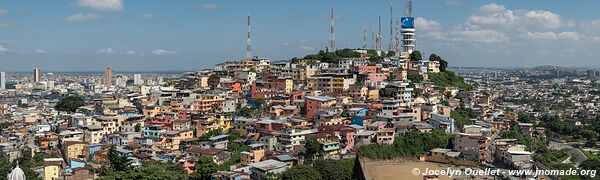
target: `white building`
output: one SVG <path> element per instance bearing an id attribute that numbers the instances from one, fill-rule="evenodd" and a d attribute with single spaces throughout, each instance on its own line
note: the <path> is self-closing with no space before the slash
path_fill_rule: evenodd
<path id="1" fill-rule="evenodd" d="M 6 73 L 2 71 L 1 73 L 0 71 L 0 90 L 2 90 L 6 89 Z"/>
<path id="2" fill-rule="evenodd" d="M 143 84 L 143 80 L 142 79 L 141 74 L 134 74 L 133 77 L 134 85 L 141 85 Z"/>

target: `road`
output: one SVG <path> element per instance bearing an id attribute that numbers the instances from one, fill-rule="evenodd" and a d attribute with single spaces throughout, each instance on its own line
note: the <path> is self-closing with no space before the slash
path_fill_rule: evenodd
<path id="1" fill-rule="evenodd" d="M 551 141 L 550 140 L 549 145 L 550 149 L 557 150 L 568 148 L 570 153 L 572 157 L 576 158 L 575 165 L 576 166 L 580 165 L 583 162 L 588 159 L 582 151 L 569 145 L 569 144 L 557 142 Z"/>

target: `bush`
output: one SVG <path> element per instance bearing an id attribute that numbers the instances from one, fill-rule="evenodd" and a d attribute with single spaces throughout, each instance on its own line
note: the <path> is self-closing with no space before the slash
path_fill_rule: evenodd
<path id="1" fill-rule="evenodd" d="M 55 108 L 60 111 L 64 111 L 72 113 L 76 111 L 77 109 L 78 108 L 85 105 L 85 101 L 82 97 L 78 96 L 69 96 L 67 97 L 62 99 L 56 104 Z"/>

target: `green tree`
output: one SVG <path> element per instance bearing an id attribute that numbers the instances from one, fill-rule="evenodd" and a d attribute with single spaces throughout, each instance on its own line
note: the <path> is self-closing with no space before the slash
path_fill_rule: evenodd
<path id="1" fill-rule="evenodd" d="M 116 149 L 116 145 L 115 147 L 114 145 L 110 147 L 108 153 L 107 152 L 108 159 L 110 163 L 110 169 L 114 171 L 126 171 L 130 169 L 130 162 L 128 158 L 127 157 L 123 157 L 119 155 Z"/>
<path id="2" fill-rule="evenodd" d="M 19 166 L 23 171 L 27 179 L 33 180 L 37 180 L 40 179 L 39 174 L 31 169 L 32 167 L 32 154 L 30 148 L 26 148 L 21 150 L 21 152 L 20 157 L 11 163 L 11 169 L 17 166 L 17 161 L 19 164 Z"/>
<path id="3" fill-rule="evenodd" d="M 305 152 L 308 158 L 310 159 L 314 159 L 322 150 L 322 146 L 320 142 L 315 138 L 313 137 L 309 137 L 306 141 L 305 146 L 306 152 Z"/>
<path id="4" fill-rule="evenodd" d="M 78 96 L 69 96 L 67 97 L 62 99 L 56 104 L 55 108 L 60 111 L 64 111 L 72 113 L 76 111 L 77 109 L 78 108 L 85 105 L 85 101 L 82 97 Z"/>
<path id="5" fill-rule="evenodd" d="M 202 156 L 204 157 L 200 157 L 196 163 L 195 168 L 196 172 L 192 175 L 193 179 L 207 180 L 211 179 L 212 174 L 218 171 L 218 165 L 214 162 L 212 158 L 210 157 Z"/>
<path id="6" fill-rule="evenodd" d="M 415 73 L 408 73 L 407 78 L 413 83 L 419 83 L 423 81 L 423 76 L 419 75 L 421 74 Z"/>
<path id="7" fill-rule="evenodd" d="M 136 123 L 134 127 L 134 131 L 136 132 L 140 132 L 141 130 L 141 124 L 140 123 Z"/>
<path id="8" fill-rule="evenodd" d="M 282 174 L 278 174 L 270 172 L 268 173 L 261 179 L 266 180 L 281 180 L 282 178 Z"/>
<path id="9" fill-rule="evenodd" d="M 424 133 L 417 131 L 411 131 L 404 134 L 396 137 L 392 145 L 382 144 L 384 145 L 375 144 L 363 145 L 358 148 L 358 154 L 365 157 L 375 159 L 390 159 L 398 157 L 414 157 L 426 154 L 432 149 L 437 148 L 448 148 L 450 143 L 451 135 L 441 130 L 437 129 L 428 133 Z"/>
<path id="10" fill-rule="evenodd" d="M 323 179 L 321 175 L 314 167 L 307 165 L 298 165 L 286 170 L 283 174 L 282 179 L 285 180 L 319 180 Z"/>
<path id="11" fill-rule="evenodd" d="M 523 123 L 535 123 L 535 121 L 534 117 L 530 116 L 526 114 L 521 113 L 521 114 L 518 115 L 518 117 L 517 121 Z"/>
<path id="12" fill-rule="evenodd" d="M 429 58 L 430 61 L 436 61 L 440 63 L 440 68 L 439 66 L 440 71 L 446 71 L 448 63 L 446 62 L 448 61 L 443 60 L 441 57 L 434 53 L 432 53 Z"/>
<path id="13" fill-rule="evenodd" d="M 0 179 L 6 178 L 6 175 L 10 173 L 12 171 L 13 167 L 11 162 L 2 155 L 0 155 Z"/>
<path id="14" fill-rule="evenodd" d="M 413 51 L 409 56 L 410 60 L 413 61 L 417 61 L 422 60 L 422 55 L 420 51 Z"/>
<path id="15" fill-rule="evenodd" d="M 367 49 L 367 54 L 369 54 L 369 56 L 373 59 L 379 58 L 379 56 L 376 50 L 370 49 L 368 51 Z"/>
<path id="16" fill-rule="evenodd" d="M 452 86 L 460 88 L 468 91 L 472 89 L 471 85 L 467 84 L 462 77 L 458 76 L 452 72 L 448 71 L 443 71 L 445 72 L 433 73 L 428 73 L 428 78 L 431 83 L 437 86 L 444 87 Z"/>
<path id="17" fill-rule="evenodd" d="M 389 57 L 397 55 L 396 54 L 396 52 L 395 51 L 391 51 L 391 50 L 387 52 L 386 55 L 387 56 Z"/>
<path id="18" fill-rule="evenodd" d="M 172 163 L 146 163 L 141 166 L 129 169 L 125 171 L 112 171 L 108 174 L 99 177 L 98 179 L 103 180 L 131 179 L 149 180 L 172 179 L 188 179 L 188 175 L 184 172 L 183 168 Z"/>
<path id="19" fill-rule="evenodd" d="M 336 56 L 343 58 L 349 58 L 360 57 L 360 53 L 354 51 L 354 50 L 346 48 L 338 50 L 335 52 Z"/>
<path id="20" fill-rule="evenodd" d="M 354 164 L 355 163 L 354 159 L 345 159 L 341 160 L 318 160 L 314 162 L 313 166 L 321 175 L 323 179 L 336 180 L 344 180 L 353 179 L 352 174 L 353 176 Z"/>
<path id="21" fill-rule="evenodd" d="M 471 120 L 470 114 L 470 110 L 467 110 L 458 108 L 451 112 L 451 116 L 455 121 L 455 126 L 457 129 L 458 130 L 462 130 L 464 126 L 470 124 L 470 118 Z"/>

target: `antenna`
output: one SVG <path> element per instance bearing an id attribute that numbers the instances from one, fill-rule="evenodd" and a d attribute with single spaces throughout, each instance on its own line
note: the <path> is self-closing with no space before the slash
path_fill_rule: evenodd
<path id="1" fill-rule="evenodd" d="M 361 48 L 366 49 L 367 49 L 367 31 L 366 26 L 363 25 L 363 47 Z"/>
<path id="2" fill-rule="evenodd" d="M 391 51 L 393 46 L 392 47 L 393 39 L 393 3 L 394 2 L 390 1 L 390 29 L 389 33 L 390 31 L 389 44 L 388 51 Z"/>
<path id="3" fill-rule="evenodd" d="M 396 55 L 399 55 L 400 51 L 399 53 L 400 49 L 399 42 L 400 41 L 399 36 L 399 22 L 400 21 L 396 20 L 395 29 L 396 27 L 395 31 L 396 29 L 395 44 L 395 49 Z"/>
<path id="4" fill-rule="evenodd" d="M 376 50 L 379 51 L 381 50 L 381 44 L 382 46 L 381 40 L 382 42 L 381 26 L 381 16 L 379 16 L 378 19 L 378 26 L 377 41 L 377 46 Z"/>
<path id="5" fill-rule="evenodd" d="M 330 28 L 329 45 L 332 51 L 335 51 L 336 47 L 335 46 L 335 42 L 334 25 L 334 11 L 332 7 L 331 11 L 330 22 Z"/>
<path id="6" fill-rule="evenodd" d="M 372 49 L 376 49 L 376 41 L 375 34 L 372 28 L 371 30 L 371 35 Z"/>
<path id="7" fill-rule="evenodd" d="M 405 13 L 407 14 L 404 14 L 408 17 L 412 17 L 412 0 L 406 0 L 406 8 Z"/>
<path id="8" fill-rule="evenodd" d="M 246 58 L 250 60 L 252 59 L 251 43 L 250 32 L 251 19 L 250 14 L 248 14 L 247 19 L 247 41 L 246 54 Z"/>

